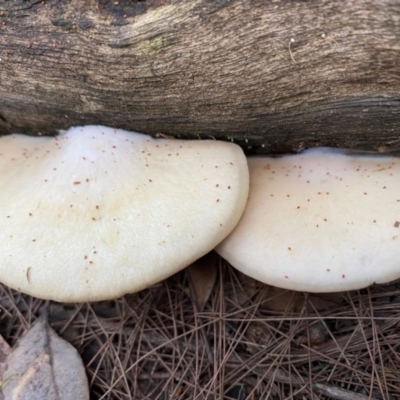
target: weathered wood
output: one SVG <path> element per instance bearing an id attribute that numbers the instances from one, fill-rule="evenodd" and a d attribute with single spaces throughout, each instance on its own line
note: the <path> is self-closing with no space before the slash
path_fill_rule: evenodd
<path id="1" fill-rule="evenodd" d="M 214 0 L 176 0 L 128 1 L 86 0 L 64 1 L 2 0 L 0 7 L 0 132 L 49 133 L 78 124 L 100 124 L 155 134 L 161 132 L 182 137 L 215 137 L 239 142 L 261 152 L 290 150 L 313 145 L 325 145 L 400 152 L 400 2 L 396 0 L 320 0 L 316 1 Z"/>

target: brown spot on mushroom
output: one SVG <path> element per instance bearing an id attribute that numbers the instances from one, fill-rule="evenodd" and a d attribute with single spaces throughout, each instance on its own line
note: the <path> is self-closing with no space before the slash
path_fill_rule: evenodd
<path id="1" fill-rule="evenodd" d="M 82 183 L 80 181 L 76 181 L 72 183 L 75 185 L 78 185 Z"/>
<path id="2" fill-rule="evenodd" d="M 400 222 L 398 221 L 397 220 L 394 224 L 394 227 L 397 228 L 400 226 Z"/>

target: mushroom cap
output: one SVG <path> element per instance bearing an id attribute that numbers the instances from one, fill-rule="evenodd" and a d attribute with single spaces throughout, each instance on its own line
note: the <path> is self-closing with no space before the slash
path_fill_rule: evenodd
<path id="1" fill-rule="evenodd" d="M 0 280 L 11 287 L 37 297 L 66 302 L 96 301 L 114 298 L 143 289 L 166 278 L 185 267 L 211 250 L 231 232 L 243 212 L 248 194 L 248 171 L 246 159 L 240 147 L 229 143 L 214 141 L 191 141 L 154 139 L 146 135 L 98 126 L 75 127 L 58 136 L 34 138 L 17 134 L 0 138 Z"/>
<path id="2" fill-rule="evenodd" d="M 323 149 L 306 151 L 299 155 L 276 158 L 253 157 L 248 159 L 250 174 L 250 188 L 249 199 L 244 213 L 237 227 L 217 248 L 217 252 L 240 271 L 262 282 L 286 289 L 314 292 L 329 292 L 359 289 L 375 283 L 384 283 L 400 278 L 400 159 L 380 156 L 351 156 L 339 152 Z"/>

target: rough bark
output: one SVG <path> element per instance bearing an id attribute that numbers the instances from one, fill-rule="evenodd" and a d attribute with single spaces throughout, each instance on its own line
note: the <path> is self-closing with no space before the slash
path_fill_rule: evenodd
<path id="1" fill-rule="evenodd" d="M 396 0 L 323 0 L 312 1 L 288 0 L 163 0 L 133 1 L 81 0 L 69 1 L 0 0 L 0 132 L 50 133 L 73 125 L 100 124 L 155 134 L 160 132 L 181 137 L 214 137 L 236 141 L 258 152 L 282 151 L 317 145 L 326 145 L 400 153 L 400 2 Z"/>

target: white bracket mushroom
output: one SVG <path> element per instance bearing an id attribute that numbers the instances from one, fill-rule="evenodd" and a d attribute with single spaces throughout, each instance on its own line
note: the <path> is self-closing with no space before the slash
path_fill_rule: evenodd
<path id="1" fill-rule="evenodd" d="M 379 156 L 353 156 L 327 149 L 308 150 L 298 155 L 275 158 L 267 157 L 250 157 L 248 161 L 250 172 L 250 190 L 248 204 L 239 223 L 231 235 L 216 248 L 217 252 L 243 273 L 268 284 L 287 289 L 315 292 L 328 292 L 358 289 L 372 284 L 388 282 L 400 278 L 400 158 Z"/>
<path id="2" fill-rule="evenodd" d="M 5 136 L 0 139 L 0 280 L 13 288 L 41 298 L 67 302 L 104 300 L 141 290 L 172 275 L 211 250 L 232 231 L 243 212 L 248 194 L 248 169 L 244 154 L 236 144 L 214 141 L 191 141 L 155 139 L 145 135 L 97 126 L 75 127 L 56 137 L 35 138 L 22 135 Z"/>

